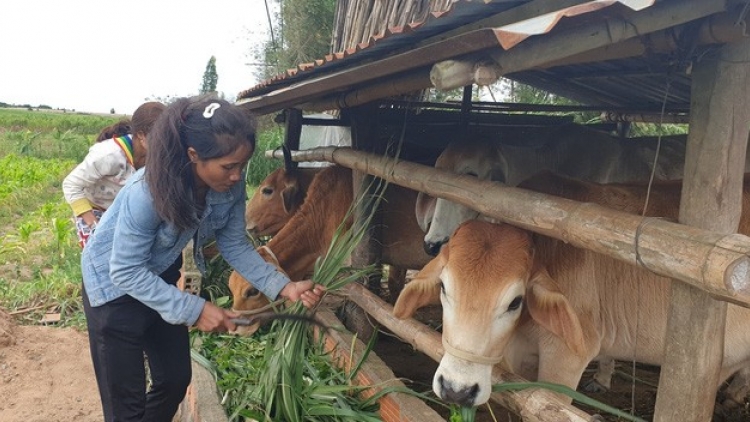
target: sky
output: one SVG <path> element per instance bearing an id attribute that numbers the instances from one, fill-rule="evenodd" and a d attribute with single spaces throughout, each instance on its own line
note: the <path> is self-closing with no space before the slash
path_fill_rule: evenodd
<path id="1" fill-rule="evenodd" d="M 264 0 L 67 0 L 2 0 L 0 11 L 0 102 L 15 104 L 45 105 L 79 111 L 109 113 L 112 108 L 119 114 L 130 114 L 147 99 L 198 95 L 206 66 L 211 56 L 215 56 L 218 79 L 217 90 L 231 100 L 240 92 L 257 84 L 255 61 L 252 55 L 254 47 L 262 45 L 268 37 L 268 20 Z"/>

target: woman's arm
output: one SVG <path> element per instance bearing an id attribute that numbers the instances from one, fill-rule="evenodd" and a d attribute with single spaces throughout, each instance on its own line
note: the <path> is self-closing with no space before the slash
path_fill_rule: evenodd
<path id="1" fill-rule="evenodd" d="M 165 321 L 174 324 L 193 325 L 198 319 L 204 306 L 205 300 L 197 296 L 181 291 L 175 286 L 169 285 L 148 268 L 158 228 L 164 223 L 155 211 L 152 200 L 145 181 L 139 181 L 120 191 L 119 195 L 125 195 L 120 199 L 123 203 L 120 209 L 114 234 L 110 264 L 110 276 L 114 284 L 123 291 L 159 313 Z M 175 229 L 173 241 L 177 241 L 179 234 Z M 176 256 L 163 259 L 177 259 Z"/>
<path id="2" fill-rule="evenodd" d="M 118 174 L 124 166 L 128 164 L 124 156 L 118 151 L 113 151 L 109 153 L 95 146 L 89 152 L 82 162 L 77 165 L 65 178 L 62 183 L 62 188 L 65 199 L 73 210 L 75 216 L 83 216 L 85 221 L 90 225 L 86 218 L 83 214 L 91 211 L 93 206 L 86 197 L 85 189 L 93 186 L 105 177 Z"/>
<path id="3" fill-rule="evenodd" d="M 289 283 L 289 279 L 272 265 L 263 260 L 251 244 L 246 234 L 245 225 L 245 189 L 244 184 L 238 182 L 239 186 L 232 188 L 236 201 L 232 204 L 226 225 L 216 230 L 216 240 L 220 251 L 225 260 L 241 275 L 272 300 L 276 299 L 283 288 Z"/>
<path id="4" fill-rule="evenodd" d="M 228 263 L 247 280 L 272 300 L 282 297 L 294 301 L 301 300 L 306 307 L 312 308 L 319 302 L 325 289 L 322 285 L 317 285 L 310 280 L 291 281 L 274 266 L 264 261 L 250 243 L 247 237 L 245 229 L 245 204 L 244 185 L 241 185 L 242 192 L 237 192 L 235 196 L 238 200 L 232 205 L 226 226 L 216 231 L 217 243 L 220 251 Z"/>

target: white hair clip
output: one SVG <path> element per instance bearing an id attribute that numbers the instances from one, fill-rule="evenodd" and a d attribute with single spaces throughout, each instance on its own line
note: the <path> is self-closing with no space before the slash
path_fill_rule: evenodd
<path id="1" fill-rule="evenodd" d="M 221 104 L 215 102 L 214 103 L 210 103 L 205 109 L 203 113 L 203 117 L 207 119 L 210 119 L 213 115 L 216 109 L 220 108 Z"/>

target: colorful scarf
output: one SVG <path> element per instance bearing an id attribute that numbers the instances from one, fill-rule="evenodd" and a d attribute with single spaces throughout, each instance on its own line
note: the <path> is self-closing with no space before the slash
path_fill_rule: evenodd
<path id="1" fill-rule="evenodd" d="M 133 148 L 132 139 L 131 135 L 124 135 L 126 136 L 114 137 L 112 138 L 118 146 L 122 149 L 130 165 L 134 167 L 134 163 Z"/>

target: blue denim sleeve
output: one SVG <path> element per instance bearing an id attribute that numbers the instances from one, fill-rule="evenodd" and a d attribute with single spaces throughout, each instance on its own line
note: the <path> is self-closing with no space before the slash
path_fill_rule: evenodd
<path id="1" fill-rule="evenodd" d="M 246 197 L 244 183 L 238 183 L 232 190 L 235 201 L 232 205 L 226 226 L 219 228 L 216 232 L 216 241 L 222 255 L 229 264 L 241 275 L 271 300 L 275 300 L 283 288 L 290 280 L 273 265 L 263 260 L 248 240 L 245 229 L 245 205 Z"/>
<path id="2" fill-rule="evenodd" d="M 172 324 L 194 325 L 200 315 L 206 300 L 199 297 L 180 290 L 176 287 L 168 284 L 147 267 L 152 258 L 151 252 L 156 240 L 157 230 L 163 222 L 156 212 L 146 182 L 142 181 L 134 184 L 131 189 L 118 193 L 127 195 L 123 202 L 114 234 L 112 253 L 110 260 L 110 276 L 113 283 L 124 292 L 158 312 L 165 321 Z M 175 243 L 179 233 L 175 232 Z M 163 257 L 164 261 L 169 257 Z"/>

